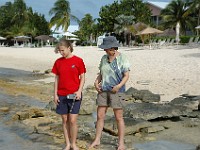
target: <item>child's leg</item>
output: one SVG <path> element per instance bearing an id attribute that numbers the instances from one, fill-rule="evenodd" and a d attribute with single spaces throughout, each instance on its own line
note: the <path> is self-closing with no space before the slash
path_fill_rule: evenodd
<path id="1" fill-rule="evenodd" d="M 66 146 L 64 150 L 70 150 L 70 142 L 68 134 L 69 135 L 67 128 L 68 128 L 68 127 L 67 123 L 68 125 L 68 115 L 66 114 L 62 115 L 61 114 L 62 119 L 62 123 L 64 136 L 65 138 Z"/>
<path id="2" fill-rule="evenodd" d="M 118 149 L 116 150 L 125 150 L 124 141 L 124 128 L 125 128 L 123 116 L 123 110 L 121 109 L 113 109 L 115 116 L 117 124 L 118 130 L 118 139 L 119 137 L 118 142 Z"/>
<path id="3" fill-rule="evenodd" d="M 100 141 L 102 132 L 104 125 L 104 121 L 107 110 L 108 107 L 106 106 L 98 106 L 97 111 L 97 117 L 96 130 L 96 134 L 95 139 L 91 145 L 88 147 L 91 148 L 95 147 L 99 145 L 100 145 Z"/>
<path id="4" fill-rule="evenodd" d="M 76 146 L 77 132 L 78 134 L 77 120 L 78 114 L 70 114 L 70 128 L 71 142 L 71 147 L 74 149 L 72 150 L 77 150 L 80 149 Z"/>

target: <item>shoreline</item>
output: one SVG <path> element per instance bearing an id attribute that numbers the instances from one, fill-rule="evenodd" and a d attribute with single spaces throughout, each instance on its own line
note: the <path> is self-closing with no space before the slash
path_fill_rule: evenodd
<path id="1" fill-rule="evenodd" d="M 185 46 L 173 46 L 160 49 L 151 50 L 147 49 L 143 49 L 136 47 L 132 48 L 124 47 L 120 47 L 119 51 L 125 54 L 129 60 L 131 64 L 130 78 L 126 85 L 127 89 L 131 87 L 135 88 L 139 90 L 148 90 L 156 94 L 161 94 L 161 102 L 170 101 L 182 94 L 200 95 L 198 88 L 200 87 L 200 70 L 197 68 L 200 68 L 200 50 L 197 48 L 188 48 Z M 39 71 L 42 73 L 46 70 L 51 69 L 56 59 L 60 57 L 60 55 L 54 53 L 54 47 L 32 48 L 23 48 L 1 47 L 0 54 L 0 67 L 8 68 L 19 69 L 26 71 Z M 96 47 L 88 46 L 90 47 L 74 47 L 74 54 L 80 57 L 84 60 L 86 67 L 86 80 L 84 88 L 90 85 L 92 86 L 98 72 L 98 67 L 100 59 L 105 53 L 104 51 Z M 54 82 L 54 77 L 52 73 L 48 78 L 37 80 L 34 82 L 42 82 L 49 83 Z"/>

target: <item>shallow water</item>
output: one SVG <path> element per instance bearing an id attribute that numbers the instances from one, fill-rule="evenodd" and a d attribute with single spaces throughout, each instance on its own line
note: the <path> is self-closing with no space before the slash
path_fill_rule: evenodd
<path id="1" fill-rule="evenodd" d="M 151 141 L 153 142 L 149 142 L 140 144 L 134 144 L 134 148 L 137 148 L 137 150 L 195 150 L 196 148 L 197 147 L 191 144 L 187 144 L 178 142 L 166 141 Z"/>
<path id="2" fill-rule="evenodd" d="M 28 132 L 23 129 L 18 128 L 18 126 L 12 125 L 14 124 L 10 125 L 5 124 L 6 121 L 10 120 L 10 116 L 13 115 L 12 112 L 12 110 L 19 106 L 20 107 L 24 106 L 24 105 L 28 106 L 32 106 L 36 107 L 43 108 L 46 106 L 46 103 L 38 101 L 38 100 L 29 97 L 23 96 L 17 96 L 17 97 L 9 95 L 4 94 L 0 92 L 0 107 L 7 107 L 11 108 L 11 110 L 9 114 L 1 112 L 0 113 L 0 118 L 1 116 L 0 123 L 0 150 L 47 150 L 54 149 L 49 147 L 50 145 L 46 143 L 34 142 L 30 141 L 32 140 L 27 139 L 28 133 Z"/>
<path id="3" fill-rule="evenodd" d="M 42 143 L 34 143 L 29 140 L 27 140 L 23 138 L 22 138 L 14 132 L 10 131 L 12 130 L 0 121 L 0 150 L 46 150 L 50 149 L 44 144 Z"/>
<path id="4" fill-rule="evenodd" d="M 6 79 L 22 82 L 31 80 L 35 80 L 45 78 L 45 75 L 43 74 L 35 73 L 28 71 L 20 70 L 9 68 L 4 68 L 0 67 L 0 78 L 5 79 Z"/>
<path id="5" fill-rule="evenodd" d="M 47 104 L 47 102 L 42 102 L 36 99 L 22 95 L 17 96 L 13 96 L 5 94 L 4 94 L 0 92 L 0 99 L 1 103 L 0 106 L 3 106 L 7 104 L 7 105 L 12 104 L 10 105 L 14 104 L 18 105 L 23 104 L 21 105 L 26 105 L 34 107 L 45 108 L 45 107 Z"/>

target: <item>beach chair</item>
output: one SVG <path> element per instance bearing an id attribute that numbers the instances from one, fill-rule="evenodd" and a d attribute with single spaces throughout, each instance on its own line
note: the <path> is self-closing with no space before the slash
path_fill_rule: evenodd
<path id="1" fill-rule="evenodd" d="M 19 47 L 19 43 L 17 41 L 15 44 L 14 42 L 14 47 Z"/>
<path id="2" fill-rule="evenodd" d="M 194 47 L 198 46 L 199 44 L 198 45 L 199 37 L 195 37 L 193 44 Z"/>
<path id="3" fill-rule="evenodd" d="M 194 38 L 190 41 L 189 39 L 188 46 L 193 47 L 197 47 L 198 45 L 199 37 L 192 37 Z"/>
<path id="4" fill-rule="evenodd" d="M 168 42 L 168 46 L 173 46 L 175 43 L 175 39 L 171 39 L 169 43 Z"/>
<path id="5" fill-rule="evenodd" d="M 163 46 L 169 46 L 170 40 L 172 39 L 168 38 L 165 40 L 165 42 Z"/>
<path id="6" fill-rule="evenodd" d="M 190 38 L 188 42 L 188 43 L 185 44 L 189 46 L 193 43 L 194 37 L 190 37 Z"/>
<path id="7" fill-rule="evenodd" d="M 165 45 L 166 40 L 160 40 L 158 47 L 159 48 L 160 48 Z"/>
<path id="8" fill-rule="evenodd" d="M 0 45 L 2 47 L 6 46 L 4 44 L 4 42 L 1 44 Z"/>

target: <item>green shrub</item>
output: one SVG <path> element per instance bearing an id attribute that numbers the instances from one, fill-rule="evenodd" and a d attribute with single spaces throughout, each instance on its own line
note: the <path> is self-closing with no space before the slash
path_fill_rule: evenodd
<path id="1" fill-rule="evenodd" d="M 184 44 L 188 43 L 191 36 L 181 36 L 180 39 L 180 43 Z"/>

